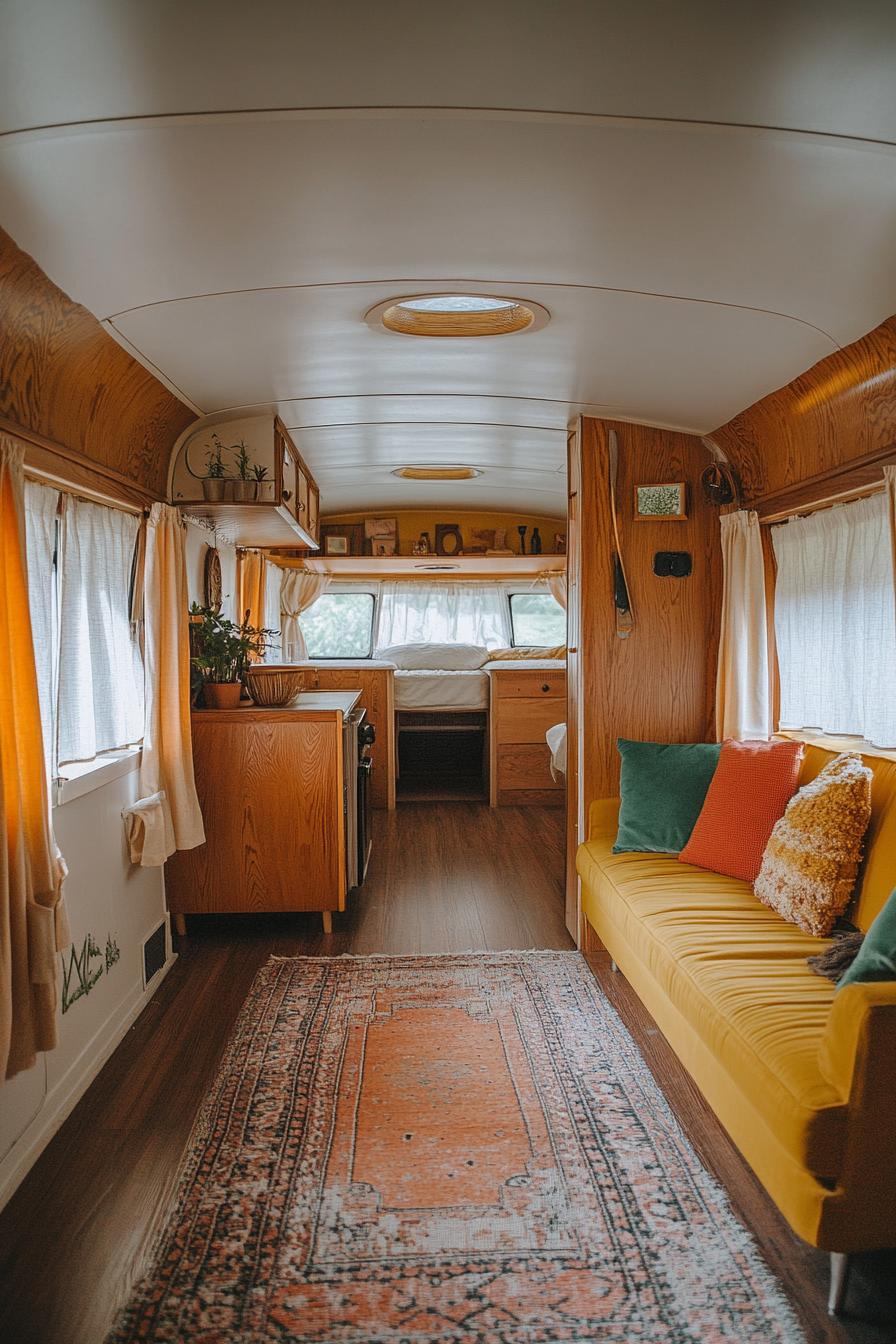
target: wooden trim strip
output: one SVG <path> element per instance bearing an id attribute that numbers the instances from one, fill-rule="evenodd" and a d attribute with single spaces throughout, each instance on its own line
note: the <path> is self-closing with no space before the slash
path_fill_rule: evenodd
<path id="1" fill-rule="evenodd" d="M 743 507 L 757 511 L 761 523 L 769 523 L 781 520 L 795 513 L 821 507 L 865 493 L 872 493 L 883 485 L 881 467 L 886 463 L 896 463 L 896 444 L 890 444 L 791 485 L 745 503 Z"/>
<path id="2" fill-rule="evenodd" d="M 26 447 L 24 467 L 74 486 L 96 491 L 104 489 L 107 494 L 111 485 L 115 487 L 114 498 L 142 507 L 149 503 L 166 501 L 164 496 L 82 453 L 47 438 L 31 429 L 0 415 L 0 430 L 23 442 Z"/>

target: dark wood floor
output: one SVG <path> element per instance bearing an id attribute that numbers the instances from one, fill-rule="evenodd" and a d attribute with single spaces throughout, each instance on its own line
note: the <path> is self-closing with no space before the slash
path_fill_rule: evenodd
<path id="1" fill-rule="evenodd" d="M 375 813 L 375 848 L 368 879 L 345 915 L 334 917 L 334 934 L 323 936 L 318 916 L 203 917 L 190 920 L 176 963 L 154 998 L 0 1216 L 0 1339 L 5 1344 L 98 1344 L 144 1265 L 148 1246 L 162 1217 L 193 1122 L 255 973 L 271 953 L 317 955 L 432 952 L 572 947 L 563 924 L 564 818 L 561 809 L 500 809 L 460 802 L 403 805 L 394 813 Z M 847 1303 L 850 1315 L 833 1322 L 825 1314 L 827 1259 L 792 1235 L 746 1167 L 622 976 L 612 973 L 605 953 L 589 956 L 593 971 L 622 1016 L 707 1166 L 720 1179 L 804 1322 L 809 1341 L 874 1344 L 896 1339 L 896 1256 L 890 1253 L 857 1258 Z"/>

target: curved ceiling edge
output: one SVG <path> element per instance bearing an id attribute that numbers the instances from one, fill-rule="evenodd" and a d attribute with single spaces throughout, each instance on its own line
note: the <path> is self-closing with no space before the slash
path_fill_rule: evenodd
<path id="1" fill-rule="evenodd" d="M 672 130 L 701 134 L 794 138 L 803 143 L 856 148 L 889 153 L 896 151 L 896 141 L 775 125 L 542 110 L 504 107 L 399 106 L 280 108 L 157 114 L 56 123 L 0 131 L 0 140 L 10 141 L 75 136 L 86 134 L 195 125 L 271 123 L 281 121 L 364 120 L 415 120 L 421 117 L 443 120 L 484 120 L 539 124 L 575 125 L 647 131 Z"/>
<path id="2" fill-rule="evenodd" d="M 158 300 L 117 311 L 99 320 L 117 332 L 116 319 L 155 308 L 247 294 L 281 293 L 379 286 L 420 285 L 427 286 L 427 292 L 442 293 L 447 287 L 514 287 L 628 295 L 668 302 L 695 304 L 737 311 L 758 313 L 801 325 L 819 333 L 833 345 L 832 353 L 842 348 L 832 335 L 815 324 L 792 314 L 750 305 L 731 303 L 721 300 L 639 290 L 621 287 L 524 280 L 510 282 L 475 279 L 426 279 L 401 278 L 397 279 L 354 280 L 278 286 L 263 286 L 194 294 Z M 362 315 L 361 322 L 366 321 L 366 315 Z"/>

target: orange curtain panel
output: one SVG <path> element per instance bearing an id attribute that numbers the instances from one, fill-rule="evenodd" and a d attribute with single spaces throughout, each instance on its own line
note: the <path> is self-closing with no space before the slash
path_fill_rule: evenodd
<path id="1" fill-rule="evenodd" d="M 0 1062 L 3 1076 L 11 1077 L 35 1064 L 37 1052 L 53 1049 L 57 1043 L 56 1019 L 58 954 L 70 941 L 62 893 L 65 868 L 53 835 L 29 608 L 24 525 L 23 446 L 0 435 L 0 786 L 2 790 L 4 846 L 0 855 Z"/>

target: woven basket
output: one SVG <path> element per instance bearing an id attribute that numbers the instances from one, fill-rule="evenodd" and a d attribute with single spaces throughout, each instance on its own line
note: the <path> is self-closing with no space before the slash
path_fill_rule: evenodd
<path id="1" fill-rule="evenodd" d="M 285 706 L 297 697 L 304 687 L 305 671 L 275 667 L 261 667 L 257 666 L 247 670 L 245 677 L 247 687 L 252 698 L 258 706 L 267 707 Z"/>

